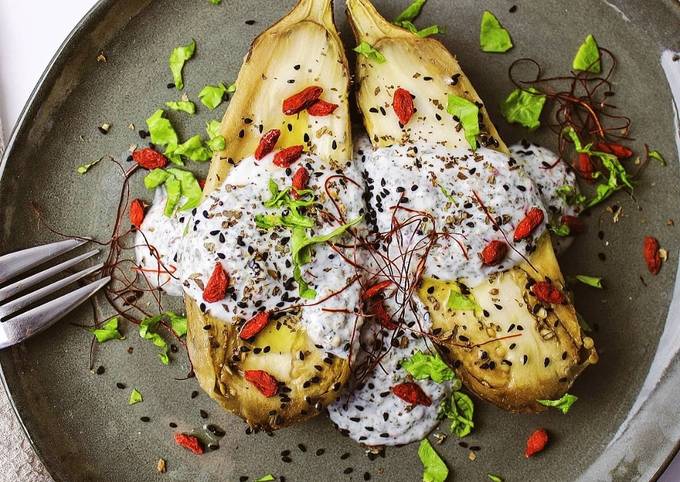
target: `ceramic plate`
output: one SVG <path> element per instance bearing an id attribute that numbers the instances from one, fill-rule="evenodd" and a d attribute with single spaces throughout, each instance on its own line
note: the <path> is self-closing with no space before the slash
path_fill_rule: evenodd
<path id="1" fill-rule="evenodd" d="M 667 222 L 678 215 L 680 175 L 676 146 L 672 95 L 660 60 L 665 49 L 680 50 L 680 7 L 675 1 L 517 0 L 514 14 L 507 0 L 430 0 L 421 19 L 422 25 L 441 24 L 448 28 L 441 39 L 457 56 L 491 112 L 505 140 L 512 143 L 526 133 L 503 122 L 497 107 L 511 89 L 507 74 L 508 65 L 519 56 L 538 59 L 550 73 L 566 73 L 577 46 L 589 32 L 618 57 L 614 103 L 633 118 L 633 137 L 666 154 L 669 166 L 653 165 L 645 171 L 633 198 L 621 193 L 609 203 L 624 207 L 617 225 L 603 207 L 592 211 L 588 234 L 581 236 L 560 262 L 566 274 L 590 273 L 605 277 L 605 291 L 576 286 L 577 308 L 595 328 L 601 363 L 587 370 L 572 389 L 580 398 L 567 417 L 554 410 L 540 415 L 512 415 L 478 401 L 475 432 L 465 441 L 481 448 L 473 462 L 452 436 L 439 448 L 457 480 L 486 480 L 486 473 L 498 473 L 508 480 L 648 480 L 658 473 L 673 454 L 680 435 L 680 362 L 674 357 L 680 344 L 680 288 L 676 284 L 680 221 Z M 195 379 L 179 381 L 190 369 L 183 349 L 174 355 L 169 368 L 160 364 L 154 347 L 129 329 L 126 341 L 105 344 L 94 351 L 95 367 L 104 366 L 102 375 L 89 370 L 90 334 L 74 324 L 90 322 L 93 313 L 87 305 L 46 332 L 0 354 L 3 376 L 17 411 L 39 455 L 56 480 L 238 480 L 241 475 L 254 480 L 268 472 L 292 481 L 362 480 L 366 472 L 375 480 L 421 480 L 416 444 L 387 450 L 385 457 L 370 460 L 359 446 L 337 433 L 325 416 L 270 436 L 264 433 L 247 435 L 245 423 L 223 412 L 199 389 Z M 36 89 L 12 137 L 3 160 L 0 187 L 0 250 L 7 252 L 56 239 L 40 221 L 34 208 L 41 210 L 45 222 L 67 233 L 109 238 L 121 179 L 113 163 L 103 163 L 83 177 L 76 173 L 77 166 L 106 154 L 122 157 L 130 145 L 141 142 L 137 133 L 150 113 L 178 94 L 165 86 L 171 80 L 166 60 L 172 47 L 197 39 L 198 53 L 185 70 L 186 91 L 193 99 L 206 83 L 233 81 L 251 40 L 291 8 L 293 1 L 227 0 L 217 7 L 206 0 L 106 0 L 99 2 L 65 42 Z M 495 12 L 512 34 L 516 47 L 505 55 L 483 54 L 478 47 L 479 19 L 484 8 Z M 174 430 L 190 430 L 209 422 L 227 431 L 219 449 L 198 457 L 173 444 Z M 642 238 L 653 233 L 671 255 L 656 278 L 648 275 L 641 254 Z M 536 426 L 547 426 L 553 435 L 550 449 L 530 461 L 522 456 L 525 438 Z M 170 114 L 181 135 L 202 131 L 206 121 L 222 115 L 224 104 L 215 114 L 203 109 L 194 117 Z M 354 46 L 341 3 L 336 6 L 336 19 L 348 48 Z M 376 1 L 384 16 L 392 19 L 408 1 Z M 541 129 L 530 138 L 554 148 L 555 138 Z M 133 387 L 144 393 L 144 403 L 128 406 L 128 396 Z M 159 458 L 167 459 L 167 474 L 159 475 L 155 467 Z M 133 182 L 133 195 L 149 197 L 140 182 Z M 96 128 L 104 122 L 113 125 L 107 136 Z M 669 52 L 663 57 L 670 72 L 674 63 Z M 284 463 L 280 453 L 289 449 L 292 462 Z M 96 61 L 100 51 L 108 61 Z"/>

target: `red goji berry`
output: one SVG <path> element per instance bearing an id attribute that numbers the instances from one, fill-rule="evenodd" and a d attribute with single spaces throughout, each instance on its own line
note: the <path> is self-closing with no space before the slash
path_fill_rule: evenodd
<path id="1" fill-rule="evenodd" d="M 556 304 L 565 304 L 565 299 L 564 294 L 549 281 L 543 281 L 535 283 L 532 287 L 532 290 L 536 298 L 545 303 Z"/>
<path id="2" fill-rule="evenodd" d="M 617 143 L 609 142 L 606 143 L 602 142 L 595 145 L 595 150 L 615 155 L 619 159 L 625 159 L 629 158 L 633 156 L 633 151 L 627 147 Z"/>
<path id="3" fill-rule="evenodd" d="M 219 302 L 225 298 L 227 289 L 229 285 L 229 277 L 222 267 L 221 263 L 217 262 L 211 275 L 203 291 L 203 300 L 207 302 Z"/>
<path id="4" fill-rule="evenodd" d="M 483 265 L 488 266 L 493 266 L 498 264 L 503 261 L 507 254 L 508 249 L 508 245 L 503 241 L 498 240 L 494 240 L 489 242 L 482 251 L 481 254 Z"/>
<path id="5" fill-rule="evenodd" d="M 148 147 L 147 148 L 136 150 L 132 153 L 133 160 L 140 166 L 146 169 L 150 170 L 158 168 L 164 168 L 168 163 L 168 159 L 162 154 Z"/>
<path id="6" fill-rule="evenodd" d="M 566 225 L 569 229 L 570 235 L 574 235 L 579 234 L 585 232 L 585 225 L 583 221 L 579 218 L 575 216 L 567 215 L 563 215 L 560 220 L 562 225 Z"/>
<path id="7" fill-rule="evenodd" d="M 315 86 L 310 86 L 283 101 L 282 108 L 284 114 L 289 115 L 294 115 L 308 108 L 318 100 L 323 90 L 321 87 Z"/>
<path id="8" fill-rule="evenodd" d="M 372 303 L 370 310 L 373 315 L 380 325 L 389 330 L 394 330 L 398 328 L 398 324 L 393 321 L 392 318 L 387 311 L 383 300 L 379 299 Z"/>
<path id="9" fill-rule="evenodd" d="M 198 183 L 200 188 L 203 190 L 205 188 L 206 180 L 207 179 L 198 179 Z"/>
<path id="10" fill-rule="evenodd" d="M 245 340 L 249 340 L 253 338 L 258 334 L 266 327 L 269 322 L 270 318 L 270 312 L 265 312 L 259 313 L 245 323 L 241 330 L 239 335 L 241 339 Z"/>
<path id="11" fill-rule="evenodd" d="M 138 229 L 140 228 L 145 216 L 145 206 L 144 202 L 138 199 L 134 199 L 130 204 L 129 213 L 129 218 L 132 225 Z"/>
<path id="12" fill-rule="evenodd" d="M 308 107 L 307 110 L 308 114 L 312 116 L 316 116 L 320 117 L 329 115 L 333 113 L 337 109 L 338 105 L 319 99 Z"/>
<path id="13" fill-rule="evenodd" d="M 175 443 L 189 450 L 195 454 L 200 455 L 204 453 L 204 448 L 202 443 L 197 437 L 183 433 L 175 433 L 174 436 Z"/>
<path id="14" fill-rule="evenodd" d="M 269 398 L 275 396 L 278 392 L 278 383 L 275 378 L 265 371 L 261 370 L 246 370 L 244 373 L 244 378 L 258 389 L 265 397 Z"/>
<path id="15" fill-rule="evenodd" d="M 518 224 L 515 230 L 513 238 L 515 242 L 522 240 L 530 236 L 536 228 L 538 228 L 544 219 L 544 212 L 540 209 L 535 207 L 530 209 L 526 215 Z"/>
<path id="16" fill-rule="evenodd" d="M 255 152 L 254 156 L 256 160 L 260 160 L 268 154 L 272 152 L 281 134 L 280 130 L 276 129 L 272 129 L 265 133 L 261 138 Z"/>
<path id="17" fill-rule="evenodd" d="M 548 434 L 546 430 L 541 428 L 534 431 L 528 438 L 524 456 L 528 458 L 540 452 L 544 449 L 547 444 L 549 439 Z"/>
<path id="18" fill-rule="evenodd" d="M 310 177 L 308 172 L 304 167 L 300 167 L 293 176 L 292 181 L 292 188 L 291 194 L 293 198 L 298 198 L 298 191 L 303 190 L 306 188 Z"/>
<path id="19" fill-rule="evenodd" d="M 409 122 L 415 111 L 412 94 L 407 90 L 399 87 L 395 92 L 393 98 L 393 108 L 398 118 L 401 125 L 404 126 Z"/>
<path id="20" fill-rule="evenodd" d="M 660 246 L 658 240 L 651 236 L 647 236 L 644 238 L 643 249 L 643 255 L 648 268 L 649 272 L 654 275 L 658 274 L 661 268 L 662 260 L 659 252 Z"/>
<path id="21" fill-rule="evenodd" d="M 593 174 L 594 170 L 592 161 L 589 155 L 585 153 L 580 153 L 577 158 L 576 171 L 580 174 L 582 178 L 589 181 L 593 181 Z"/>
<path id="22" fill-rule="evenodd" d="M 285 168 L 289 167 L 296 161 L 300 158 L 303 152 L 304 148 L 301 144 L 283 149 L 276 153 L 273 162 L 277 166 Z"/>
<path id="23" fill-rule="evenodd" d="M 420 405 L 429 406 L 432 404 L 432 400 L 427 395 L 418 384 L 411 382 L 398 384 L 392 387 L 392 391 L 395 396 L 412 405 Z"/>
<path id="24" fill-rule="evenodd" d="M 362 294 L 361 299 L 365 301 L 377 295 L 392 285 L 393 285 L 393 281 L 389 280 L 384 280 L 373 285 L 366 289 Z"/>

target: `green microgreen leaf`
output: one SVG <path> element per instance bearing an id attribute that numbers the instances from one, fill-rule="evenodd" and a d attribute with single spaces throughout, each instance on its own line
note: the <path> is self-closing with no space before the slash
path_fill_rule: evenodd
<path id="1" fill-rule="evenodd" d="M 464 131 L 465 137 L 473 151 L 477 148 L 476 136 L 480 133 L 479 116 L 479 107 L 475 104 L 464 98 L 449 93 L 448 100 L 447 112 L 456 117 L 461 124 Z"/>
<path id="2" fill-rule="evenodd" d="M 431 379 L 437 383 L 453 380 L 455 377 L 454 373 L 442 359 L 438 354 L 428 354 L 418 351 L 408 358 L 401 361 L 400 364 L 414 379 L 419 380 Z"/>
<path id="3" fill-rule="evenodd" d="M 586 285 L 596 288 L 601 289 L 603 288 L 602 281 L 602 277 L 597 277 L 585 275 L 576 275 L 575 278 L 580 282 Z"/>
<path id="4" fill-rule="evenodd" d="M 219 5 L 221 4 L 222 0 L 209 0 L 211 4 L 215 5 Z"/>
<path id="5" fill-rule="evenodd" d="M 557 400 L 537 400 L 537 402 L 544 406 L 556 408 L 562 412 L 563 414 L 567 414 L 572 405 L 579 399 L 575 396 L 567 393 Z"/>
<path id="6" fill-rule="evenodd" d="M 191 101 L 169 101 L 164 104 L 172 110 L 177 111 L 185 112 L 191 115 L 195 114 L 196 110 L 196 105 Z"/>
<path id="7" fill-rule="evenodd" d="M 271 474 L 266 474 L 268 475 L 265 475 L 256 480 L 256 482 L 268 482 L 275 481 L 275 477 Z"/>
<path id="8" fill-rule="evenodd" d="M 488 478 L 493 482 L 503 482 L 503 480 L 500 476 L 492 474 L 487 474 Z"/>
<path id="9" fill-rule="evenodd" d="M 98 328 L 91 328 L 87 329 L 96 337 L 98 343 L 104 343 L 111 340 L 121 340 L 126 338 L 119 332 L 118 327 L 119 321 L 118 317 L 113 317 Z"/>
<path id="10" fill-rule="evenodd" d="M 221 104 L 225 95 L 235 92 L 235 84 L 231 84 L 228 88 L 222 83 L 215 85 L 208 85 L 203 88 L 199 94 L 199 98 L 203 104 L 211 110 L 213 110 Z"/>
<path id="11" fill-rule="evenodd" d="M 443 482 L 447 479 L 449 471 L 446 465 L 427 439 L 423 439 L 420 444 L 418 451 L 418 455 L 424 469 L 423 474 L 423 482 Z"/>
<path id="12" fill-rule="evenodd" d="M 648 153 L 648 157 L 651 159 L 657 160 L 659 162 L 664 166 L 668 165 L 667 164 L 666 160 L 660 152 L 656 150 L 650 150 Z"/>
<path id="13" fill-rule="evenodd" d="M 103 157 L 88 163 L 80 165 L 77 169 L 77 173 L 81 174 L 82 175 L 86 174 L 91 168 L 100 162 L 103 158 Z"/>
<path id="14" fill-rule="evenodd" d="M 169 319 L 172 329 L 178 337 L 186 336 L 187 332 L 187 325 L 188 321 L 186 317 L 177 314 L 171 311 L 166 311 L 165 316 Z"/>
<path id="15" fill-rule="evenodd" d="M 382 53 L 376 49 L 366 41 L 362 41 L 358 46 L 353 49 L 353 51 L 366 57 L 371 60 L 373 60 L 379 64 L 385 63 L 386 59 Z"/>
<path id="16" fill-rule="evenodd" d="M 177 134 L 169 120 L 164 117 L 165 113 L 163 109 L 158 109 L 151 117 L 146 120 L 147 127 L 150 134 L 152 143 L 162 146 L 171 145 L 177 145 L 179 141 Z"/>
<path id="17" fill-rule="evenodd" d="M 182 71 L 186 61 L 192 58 L 196 48 L 196 44 L 193 39 L 189 45 L 177 47 L 173 50 L 169 58 L 169 66 L 172 73 L 175 85 L 178 90 L 182 90 L 184 86 Z"/>
<path id="18" fill-rule="evenodd" d="M 427 0 L 413 0 L 410 5 L 399 14 L 395 20 L 397 24 L 404 21 L 408 21 L 412 22 L 420 15 L 421 11 Z"/>
<path id="19" fill-rule="evenodd" d="M 480 309 L 480 308 L 472 294 L 463 294 L 458 286 L 452 286 L 449 292 L 449 295 L 447 301 L 447 307 L 452 310 L 469 311 L 474 311 Z"/>
<path id="20" fill-rule="evenodd" d="M 509 32 L 503 27 L 495 16 L 489 11 L 484 11 L 481 19 L 480 36 L 480 42 L 481 50 L 485 52 L 502 53 L 511 49 L 513 45 Z"/>
<path id="21" fill-rule="evenodd" d="M 442 401 L 437 412 L 441 418 L 447 417 L 451 422 L 450 428 L 451 432 L 462 438 L 470 434 L 474 426 L 473 418 L 474 414 L 474 405 L 469 396 L 459 391 L 454 391 L 452 396 Z"/>
<path id="22" fill-rule="evenodd" d="M 202 162 L 210 160 L 212 156 L 212 151 L 204 144 L 201 135 L 195 135 L 183 143 L 176 146 L 169 146 L 165 153 L 167 157 L 171 159 L 172 156 L 183 156 L 195 162 Z"/>
<path id="23" fill-rule="evenodd" d="M 302 278 L 301 268 L 298 264 L 294 266 L 293 274 L 294 278 L 298 285 L 299 294 L 301 298 L 308 299 L 313 299 L 317 297 L 317 293 L 314 289 L 309 287 L 308 283 Z"/>
<path id="24" fill-rule="evenodd" d="M 134 405 L 138 403 L 142 403 L 143 399 L 142 395 L 135 387 L 130 394 L 130 395 L 128 403 L 130 405 Z"/>
<path id="25" fill-rule="evenodd" d="M 202 191 L 198 182 L 192 172 L 181 169 L 175 168 L 169 168 L 165 170 L 161 169 L 154 169 L 147 174 L 144 179 L 144 184 L 147 189 L 154 189 L 164 184 L 167 195 L 166 205 L 164 211 L 165 216 L 172 216 L 181 198 L 184 197 L 185 201 L 180 210 L 186 211 L 197 207 L 202 197 Z"/>
<path id="26" fill-rule="evenodd" d="M 168 344 L 159 333 L 155 332 L 163 316 L 163 313 L 155 316 L 149 317 L 142 320 L 139 326 L 139 335 L 144 339 L 152 342 L 156 346 L 161 349 L 159 356 L 163 364 L 167 365 L 169 364 L 168 349 Z"/>
<path id="27" fill-rule="evenodd" d="M 540 125 L 540 116 L 546 101 L 546 96 L 536 89 L 531 87 L 528 89 L 515 89 L 504 101 L 501 106 L 501 112 L 505 119 L 510 123 L 517 123 L 531 130 L 537 129 Z"/>
<path id="28" fill-rule="evenodd" d="M 565 224 L 560 224 L 562 225 L 549 225 L 548 227 L 551 232 L 557 236 L 562 237 L 568 237 L 570 234 L 570 230 L 569 226 Z"/>
<path id="29" fill-rule="evenodd" d="M 601 64 L 599 48 L 596 41 L 592 35 L 588 35 L 584 41 L 580 46 L 572 62 L 572 68 L 576 70 L 590 72 L 598 75 L 601 71 Z"/>

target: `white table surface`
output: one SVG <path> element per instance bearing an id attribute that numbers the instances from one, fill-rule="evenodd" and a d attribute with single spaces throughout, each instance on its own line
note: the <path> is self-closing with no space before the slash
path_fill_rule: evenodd
<path id="1" fill-rule="evenodd" d="M 13 126 L 36 83 L 58 47 L 74 26 L 96 2 L 96 0 L 0 0 L 0 145 L 2 136 L 7 140 Z M 0 481 L 45 482 L 51 479 L 33 453 L 15 418 L 5 394 L 0 391 L 0 468 Z M 668 471 L 661 477 L 660 482 L 680 482 L 680 457 L 675 459 Z"/>

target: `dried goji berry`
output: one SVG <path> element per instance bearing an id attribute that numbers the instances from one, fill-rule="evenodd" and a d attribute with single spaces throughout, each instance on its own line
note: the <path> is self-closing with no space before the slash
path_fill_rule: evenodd
<path id="1" fill-rule="evenodd" d="M 399 398 L 412 405 L 420 405 L 429 406 L 432 404 L 432 400 L 427 395 L 418 384 L 411 382 L 398 384 L 392 387 L 392 392 Z"/>
<path id="2" fill-rule="evenodd" d="M 203 300 L 207 302 L 219 302 L 225 298 L 227 289 L 229 285 L 229 278 L 227 274 L 224 270 L 220 262 L 217 262 L 211 275 L 203 291 Z"/>
<path id="3" fill-rule="evenodd" d="M 503 261 L 507 254 L 508 249 L 508 245 L 503 241 L 497 240 L 493 240 L 487 244 L 481 253 L 482 263 L 487 266 L 493 266 L 498 264 Z"/>
<path id="4" fill-rule="evenodd" d="M 361 299 L 365 301 L 377 295 L 392 285 L 393 285 L 393 281 L 389 280 L 384 280 L 373 285 L 366 289 L 362 294 Z"/>
<path id="5" fill-rule="evenodd" d="M 138 229 L 140 228 L 145 216 L 145 206 L 144 202 L 138 199 L 134 199 L 130 204 L 129 213 L 129 218 L 132 225 Z"/>
<path id="6" fill-rule="evenodd" d="M 549 281 L 543 281 L 535 283 L 532 287 L 532 290 L 537 299 L 544 303 L 557 304 L 565 304 L 565 299 L 564 294 Z"/>
<path id="7" fill-rule="evenodd" d="M 398 118 L 401 125 L 404 126 L 409 122 L 415 111 L 412 94 L 407 90 L 399 87 L 395 92 L 393 98 L 393 108 Z"/>
<path id="8" fill-rule="evenodd" d="M 525 457 L 528 458 L 540 452 L 544 449 L 547 444 L 549 439 L 548 434 L 546 430 L 541 428 L 534 431 L 528 438 L 526 447 L 525 452 Z"/>
<path id="9" fill-rule="evenodd" d="M 577 158 L 576 169 L 579 174 L 586 180 L 591 181 L 593 180 L 593 174 L 594 170 L 592 161 L 589 155 L 585 153 L 580 153 Z"/>
<path id="10" fill-rule="evenodd" d="M 615 156 L 620 159 L 626 159 L 633 156 L 633 151 L 627 147 L 617 143 L 609 142 L 606 143 L 602 142 L 595 145 L 595 150 L 611 154 Z"/>
<path id="11" fill-rule="evenodd" d="M 253 338 L 265 328 L 269 322 L 270 318 L 270 312 L 264 312 L 259 313 L 245 323 L 241 330 L 239 335 L 241 339 L 245 340 L 249 340 Z"/>
<path id="12" fill-rule="evenodd" d="M 140 166 L 146 169 L 150 170 L 158 168 L 164 168 L 168 163 L 168 159 L 162 154 L 148 147 L 147 148 L 136 150 L 132 153 L 133 160 Z"/>
<path id="13" fill-rule="evenodd" d="M 294 198 L 298 198 L 298 191 L 303 190 L 306 188 L 310 177 L 308 172 L 304 167 L 300 167 L 293 176 L 292 181 L 292 188 L 291 194 Z"/>
<path id="14" fill-rule="evenodd" d="M 244 373 L 244 378 L 258 389 L 265 397 L 269 398 L 275 396 L 278 392 L 278 383 L 275 378 L 265 371 L 261 370 L 246 370 Z"/>
<path id="15" fill-rule="evenodd" d="M 308 114 L 312 116 L 326 116 L 331 114 L 337 109 L 338 105 L 319 99 L 308 107 L 307 110 Z"/>
<path id="16" fill-rule="evenodd" d="M 643 255 L 648 268 L 649 272 L 654 275 L 658 274 L 661 268 L 662 260 L 659 252 L 660 246 L 658 240 L 651 236 L 647 236 L 644 238 L 643 249 Z"/>
<path id="17" fill-rule="evenodd" d="M 579 218 L 575 216 L 567 215 L 563 215 L 560 220 L 562 225 L 566 225 L 569 229 L 570 235 L 574 235 L 579 234 L 585 232 L 585 225 L 583 221 Z"/>
<path id="18" fill-rule="evenodd" d="M 261 138 L 255 152 L 254 156 L 256 160 L 260 160 L 268 154 L 272 152 L 281 134 L 280 130 L 276 129 L 272 129 L 265 133 Z"/>
<path id="19" fill-rule="evenodd" d="M 198 183 L 200 188 L 203 190 L 205 188 L 206 180 L 207 179 L 198 179 Z"/>
<path id="20" fill-rule="evenodd" d="M 282 106 L 283 113 L 287 115 L 294 115 L 308 108 L 318 100 L 323 90 L 321 87 L 315 86 L 311 86 L 306 88 L 294 95 L 284 100 Z"/>
<path id="21" fill-rule="evenodd" d="M 394 330 L 398 328 L 398 324 L 393 321 L 386 308 L 383 300 L 379 299 L 372 303 L 370 310 L 373 315 L 380 325 L 389 330 Z"/>
<path id="22" fill-rule="evenodd" d="M 204 453 L 204 448 L 202 443 L 197 437 L 183 433 L 175 433 L 174 436 L 175 443 L 189 450 L 195 454 L 200 455 Z"/>
<path id="23" fill-rule="evenodd" d="M 286 168 L 289 167 L 296 161 L 300 158 L 303 152 L 304 148 L 301 144 L 283 149 L 276 153 L 273 162 L 277 166 Z"/>
<path id="24" fill-rule="evenodd" d="M 535 207 L 530 209 L 526 215 L 518 224 L 515 230 L 513 238 L 515 242 L 522 240 L 530 236 L 536 228 L 540 226 L 544 219 L 544 212 L 540 209 Z"/>

